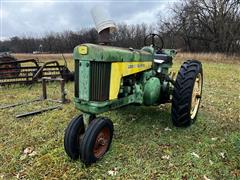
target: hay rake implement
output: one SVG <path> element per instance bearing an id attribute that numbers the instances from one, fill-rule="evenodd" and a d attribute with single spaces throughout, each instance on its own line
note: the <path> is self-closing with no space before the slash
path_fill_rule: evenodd
<path id="1" fill-rule="evenodd" d="M 36 59 L 25 59 L 19 60 L 15 58 L 15 57 L 7 53 L 2 53 L 4 54 L 0 54 L 0 86 L 12 84 L 31 84 L 35 82 L 36 82 L 43 77 L 47 77 L 54 78 L 60 77 L 64 79 L 66 81 L 73 80 L 73 72 L 72 72 L 68 69 L 66 60 L 64 59 L 65 62 L 64 65 L 60 65 L 58 61 L 48 61 L 44 63 L 38 61 L 40 60 Z"/>

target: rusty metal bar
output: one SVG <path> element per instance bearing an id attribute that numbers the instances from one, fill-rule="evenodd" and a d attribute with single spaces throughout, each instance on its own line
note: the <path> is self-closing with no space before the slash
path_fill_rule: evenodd
<path id="1" fill-rule="evenodd" d="M 27 75 L 25 76 L 18 76 L 14 77 L 16 79 L 27 78 L 32 78 L 32 76 Z M 9 79 L 9 80 L 13 78 L 13 77 L 4 77 L 0 77 L 0 80 L 6 80 Z M 5 79 L 3 79 L 3 78 L 4 78 Z"/>
<path id="2" fill-rule="evenodd" d="M 66 96 L 65 87 L 65 83 L 64 79 L 62 79 L 60 80 L 61 88 L 61 102 L 64 103 L 66 102 Z"/>
<path id="3" fill-rule="evenodd" d="M 15 116 L 17 117 L 15 118 L 20 118 L 29 116 L 38 114 L 48 111 L 56 109 L 60 109 L 61 107 L 61 105 L 57 105 L 59 106 L 55 106 L 47 108 L 34 111 L 30 112 L 23 113 Z"/>
<path id="4" fill-rule="evenodd" d="M 60 65 L 58 61 L 49 61 L 43 64 L 44 65 L 39 65 L 39 61 L 35 59 L 24 59 L 22 60 L 4 62 L 0 62 L 0 86 L 4 85 L 20 83 L 25 84 L 31 84 L 35 82 L 38 82 L 39 79 L 43 77 L 52 77 L 54 78 L 59 77 L 63 78 L 68 75 L 65 74 L 70 73 L 65 62 L 65 65 Z M 5 64 L 10 65 L 10 67 L 6 67 Z M 31 63 L 32 64 L 27 64 L 27 63 Z M 67 73 L 65 73 L 65 69 Z"/>
<path id="5" fill-rule="evenodd" d="M 36 59 L 25 59 L 21 60 L 13 61 L 4 62 L 0 62 L 0 65 L 6 64 L 10 64 L 23 63 L 31 62 L 35 64 L 36 67 L 39 67 L 39 65 Z"/>
<path id="6" fill-rule="evenodd" d="M 18 103 L 9 105 L 3 106 L 0 107 L 0 110 L 14 107 L 22 105 L 27 104 L 38 101 L 41 101 L 41 99 L 36 99 L 34 100 L 23 102 Z"/>
<path id="7" fill-rule="evenodd" d="M 42 99 L 47 99 L 47 93 L 46 80 L 45 78 L 42 78 Z"/>
<path id="8" fill-rule="evenodd" d="M 47 81 L 60 81 L 60 84 L 61 96 L 60 100 L 54 100 L 48 99 L 48 100 L 62 103 L 66 103 L 70 101 L 66 99 L 66 95 L 67 95 L 65 91 L 65 80 L 61 78 L 56 78 L 44 77 L 40 80 L 42 80 L 42 84 L 43 88 L 42 86 L 43 96 L 42 94 L 43 98 L 43 99 L 47 99 L 47 89 L 46 85 Z"/>
<path id="9" fill-rule="evenodd" d="M 47 67 L 47 65 L 52 64 L 56 64 L 56 65 L 59 70 L 60 73 L 61 71 L 61 69 L 59 63 L 56 61 L 50 61 L 45 63 L 44 62 L 43 66 L 40 67 L 40 68 L 33 77 L 32 80 L 33 81 L 37 78 L 39 77 L 43 70 L 43 69 Z"/>

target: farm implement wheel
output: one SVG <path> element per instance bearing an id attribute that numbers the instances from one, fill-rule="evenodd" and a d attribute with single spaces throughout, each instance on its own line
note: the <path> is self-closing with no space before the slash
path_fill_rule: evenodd
<path id="1" fill-rule="evenodd" d="M 201 99 L 202 92 L 203 78 L 202 65 L 199 61 L 193 60 L 189 60 L 185 62 L 184 62 L 179 71 L 176 79 L 173 91 L 172 104 L 172 121 L 174 125 L 180 127 L 184 126 L 188 126 L 195 122 Z"/>
<path id="2" fill-rule="evenodd" d="M 99 117 L 92 121 L 87 129 L 81 142 L 80 149 L 80 157 L 83 163 L 89 165 L 95 162 L 99 159 L 108 151 L 111 144 L 112 139 L 113 135 L 113 124 L 109 119 L 101 117 Z"/>

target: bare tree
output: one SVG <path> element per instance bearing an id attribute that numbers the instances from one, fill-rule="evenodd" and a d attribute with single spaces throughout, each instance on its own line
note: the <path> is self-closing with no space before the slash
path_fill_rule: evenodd
<path id="1" fill-rule="evenodd" d="M 173 20 L 168 23 L 165 22 L 165 26 L 170 32 L 183 38 L 185 45 L 185 49 L 191 51 L 199 50 L 200 51 L 212 51 L 225 52 L 227 53 L 236 51 L 237 42 L 240 38 L 240 12 L 239 14 L 240 8 L 239 0 L 186 0 L 180 4 L 176 4 L 172 11 L 174 15 Z"/>

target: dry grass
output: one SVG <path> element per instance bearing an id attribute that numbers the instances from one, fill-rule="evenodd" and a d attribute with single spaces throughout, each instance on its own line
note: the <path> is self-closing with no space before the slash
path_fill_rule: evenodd
<path id="1" fill-rule="evenodd" d="M 230 55 L 230 56 L 225 54 L 217 53 L 182 53 L 182 52 L 177 54 L 177 58 L 182 61 L 188 59 L 195 59 L 206 62 L 224 63 L 229 63 L 240 64 L 240 56 L 234 55 Z"/>
<path id="2" fill-rule="evenodd" d="M 13 55 L 15 56 L 19 59 L 35 58 L 37 58 L 41 61 L 57 60 L 61 60 L 63 59 L 62 54 L 34 54 L 28 53 L 30 54 L 22 53 L 18 53 Z M 72 59 L 72 54 L 70 53 L 65 53 L 63 54 L 66 59 Z"/>

